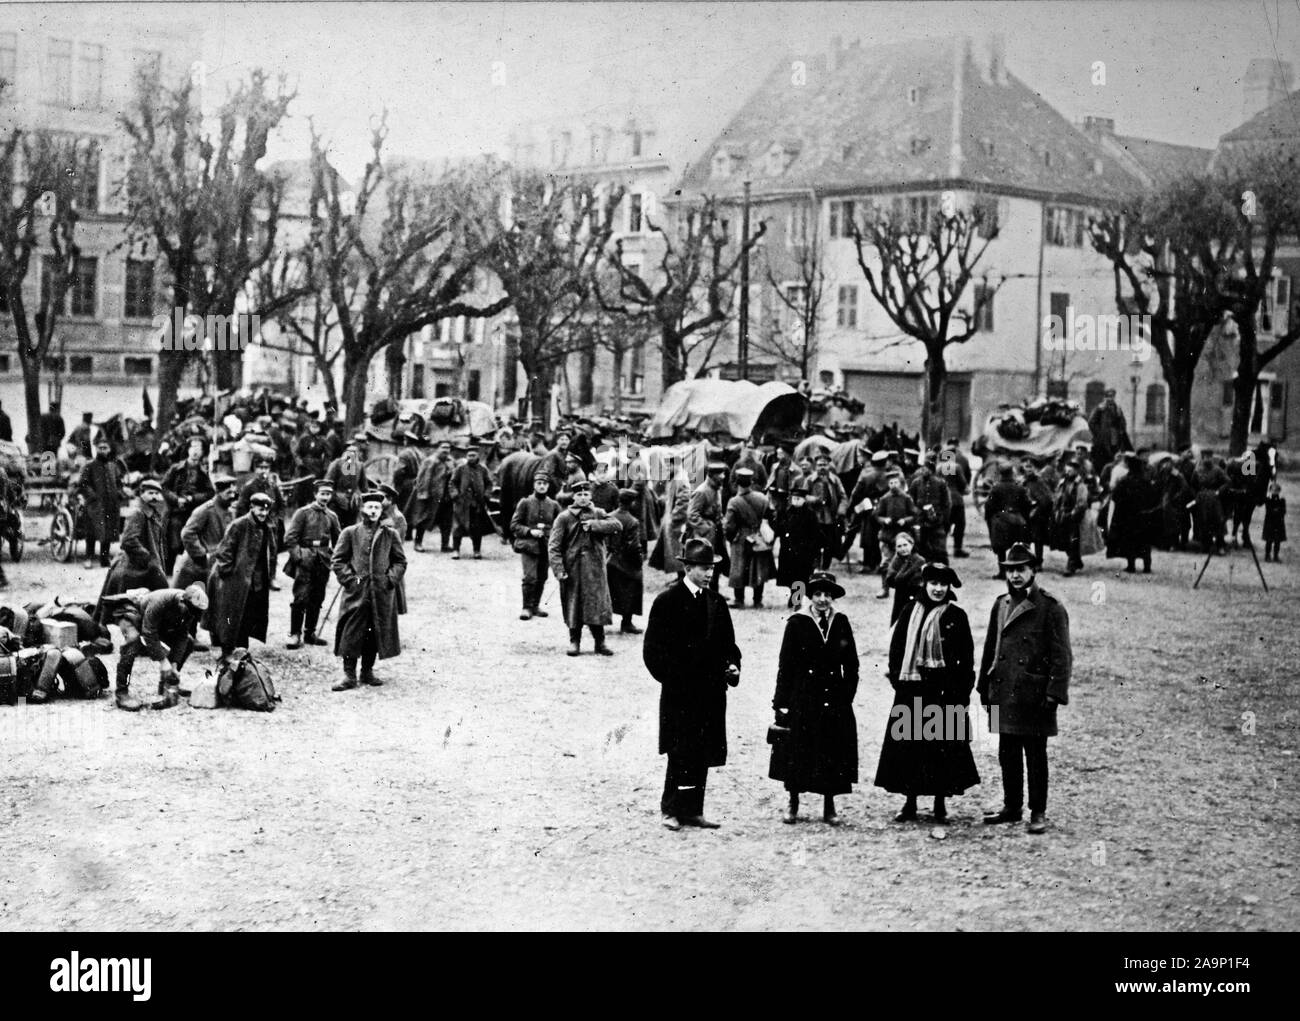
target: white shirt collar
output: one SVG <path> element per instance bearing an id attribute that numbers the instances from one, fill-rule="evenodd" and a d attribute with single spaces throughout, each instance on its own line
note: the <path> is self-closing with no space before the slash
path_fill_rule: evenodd
<path id="1" fill-rule="evenodd" d="M 683 576 L 683 581 L 687 588 L 691 593 L 693 597 L 699 595 L 703 591 L 701 587 L 696 585 L 690 578 L 688 574 Z"/>

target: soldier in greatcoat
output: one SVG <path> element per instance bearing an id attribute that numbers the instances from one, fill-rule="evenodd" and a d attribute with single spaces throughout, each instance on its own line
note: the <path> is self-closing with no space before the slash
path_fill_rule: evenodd
<path id="1" fill-rule="evenodd" d="M 569 630 L 570 644 L 567 655 L 579 655 L 582 626 L 587 626 L 592 631 L 596 654 L 613 655 L 605 643 L 604 626 L 612 623 L 612 611 L 606 567 L 606 536 L 620 531 L 620 523 L 591 504 L 591 483 L 584 480 L 571 484 L 573 503 L 557 516 L 550 532 L 548 551 L 551 570 L 559 582 L 565 621 Z"/>
<path id="2" fill-rule="evenodd" d="M 314 482 L 312 503 L 298 509 L 292 518 L 285 537 L 286 562 L 284 570 L 293 580 L 289 642 L 286 647 L 296 649 L 304 645 L 326 645 L 327 641 L 317 635 L 317 625 L 329 577 L 332 554 L 341 532 L 341 526 L 335 513 L 329 508 L 334 489 L 328 479 L 320 478 Z"/>
<path id="3" fill-rule="evenodd" d="M 1072 658 L 1068 614 L 1059 601 L 1038 586 L 1034 577 L 1039 563 L 1026 545 L 1016 542 L 999 562 L 1006 576 L 1008 592 L 996 598 L 990 616 L 976 689 L 989 717 L 990 732 L 999 734 L 999 755 L 1004 791 L 1003 809 L 984 818 L 986 825 L 1021 821 L 1024 801 L 1024 773 L 1028 772 L 1029 833 L 1045 833 L 1048 786 L 1047 738 L 1057 734 L 1056 706 L 1067 704 Z"/>
<path id="4" fill-rule="evenodd" d="M 139 485 L 138 507 L 128 516 L 122 535 L 121 548 L 110 567 L 101 591 L 96 611 L 96 622 L 106 623 L 104 599 L 137 588 L 155 590 L 169 587 L 161 566 L 165 548 L 164 498 L 161 485 L 157 479 L 145 479 Z"/>
<path id="5" fill-rule="evenodd" d="M 708 462 L 705 479 L 692 492 L 689 499 L 686 523 L 686 538 L 705 538 L 719 556 L 709 585 L 710 591 L 718 591 L 720 576 L 729 569 L 729 565 L 722 525 L 725 510 L 722 500 L 722 491 L 729 467 L 724 462 Z"/>
<path id="6" fill-rule="evenodd" d="M 266 493 L 258 493 L 251 496 L 249 513 L 234 519 L 213 556 L 208 582 L 210 605 L 205 623 L 215 642 L 222 650 L 222 663 L 238 648 L 247 648 L 251 638 L 266 642 L 269 612 L 269 595 L 278 552 L 275 534 L 271 521 L 272 500 Z"/>
<path id="7" fill-rule="evenodd" d="M 355 522 L 360 502 L 360 494 L 371 487 L 365 469 L 366 438 L 364 433 L 357 433 L 345 446 L 342 454 L 332 462 L 326 472 L 326 477 L 335 485 L 332 506 L 342 526 L 347 527 Z"/>
<path id="8" fill-rule="evenodd" d="M 396 657 L 401 651 L 398 623 L 397 592 L 404 575 L 406 564 L 401 538 L 393 527 L 382 521 L 383 494 L 369 491 L 361 496 L 361 515 L 356 524 L 342 530 L 330 566 L 343 589 L 335 639 L 335 655 L 343 659 L 344 679 L 333 686 L 332 691 L 351 690 L 361 684 L 379 687 L 383 682 L 373 672 L 374 660 Z M 360 678 L 356 672 L 360 660 Z"/>
<path id="9" fill-rule="evenodd" d="M 547 579 L 549 533 L 560 511 L 558 503 L 547 495 L 550 489 L 551 479 L 545 471 L 537 470 L 533 477 L 533 493 L 519 500 L 513 512 L 510 524 L 513 549 L 520 554 L 522 567 L 522 601 L 521 620 L 549 616 L 540 606 L 541 597 Z"/>
<path id="10" fill-rule="evenodd" d="M 760 528 L 770 513 L 766 496 L 754 489 L 755 475 L 752 469 L 742 467 L 734 475 L 739 492 L 728 501 L 723 523 L 723 532 L 730 545 L 730 563 L 729 582 L 733 592 L 733 606 L 741 609 L 745 604 L 745 588 L 752 588 L 755 608 L 762 608 L 763 587 L 773 572 L 771 547 L 761 539 Z"/>
<path id="11" fill-rule="evenodd" d="M 460 559 L 460 548 L 463 537 L 469 537 L 475 559 L 481 559 L 481 545 L 483 536 L 492 533 L 494 529 L 488 511 L 488 499 L 492 491 L 492 481 L 490 471 L 480 462 L 478 447 L 469 447 L 465 461 L 452 472 L 449 489 L 453 505 L 452 559 Z"/>
<path id="12" fill-rule="evenodd" d="M 86 569 L 92 568 L 96 544 L 99 544 L 99 564 L 106 567 L 110 564 L 110 545 L 118 539 L 121 523 L 121 506 L 124 493 L 122 483 L 126 470 L 119 460 L 113 457 L 110 442 L 101 435 L 96 444 L 96 456 L 83 467 L 79 477 L 76 491 L 84 524 L 86 543 Z"/>
<path id="13" fill-rule="evenodd" d="M 205 443 L 201 437 L 194 437 L 189 442 L 186 459 L 171 466 L 163 476 L 162 485 L 167 507 L 166 547 L 163 564 L 164 572 L 169 574 L 183 548 L 181 532 L 196 508 L 214 495 L 214 485 L 202 463 Z"/>
<path id="14" fill-rule="evenodd" d="M 641 629 L 633 623 L 632 618 L 643 613 L 643 566 L 646 555 L 647 545 L 641 521 L 635 512 L 642 495 L 637 490 L 629 488 L 619 490 L 619 506 L 613 515 L 622 530 L 609 536 L 607 542 L 609 556 L 607 571 L 613 615 L 621 617 L 620 634 L 641 634 Z"/>
<path id="15" fill-rule="evenodd" d="M 437 528 L 440 532 L 442 553 L 451 551 L 450 538 L 453 514 L 450 487 L 451 476 L 456 467 L 449 442 L 443 441 L 421 464 L 406 511 L 406 516 L 414 530 L 415 552 L 428 552 L 423 545 L 424 532 Z"/>
<path id="16" fill-rule="evenodd" d="M 176 561 L 171 587 L 182 589 L 195 582 L 205 583 L 211 566 L 210 559 L 215 553 L 226 533 L 233 518 L 233 510 L 237 489 L 237 480 L 232 476 L 222 473 L 213 478 L 212 483 L 216 491 L 213 497 L 194 509 L 181 532 L 183 551 Z"/>
<path id="17" fill-rule="evenodd" d="M 643 648 L 644 664 L 661 687 L 659 707 L 659 753 L 668 756 L 665 784 L 661 801 L 662 825 L 676 831 L 683 825 L 712 829 L 720 825 L 705 818 L 703 813 L 708 769 L 727 763 L 726 716 L 727 688 L 739 684 L 741 657 L 726 600 L 706 587 L 718 560 L 710 541 L 692 538 L 685 543 L 680 558 L 686 570 L 684 577 L 659 594 L 651 606 Z"/>

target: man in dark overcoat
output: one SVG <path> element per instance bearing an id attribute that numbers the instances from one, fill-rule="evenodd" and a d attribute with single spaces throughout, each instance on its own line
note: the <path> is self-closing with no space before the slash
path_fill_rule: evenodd
<path id="1" fill-rule="evenodd" d="M 102 435 L 96 443 L 96 456 L 83 467 L 77 485 L 77 496 L 82 508 L 86 541 L 86 569 L 92 568 L 96 544 L 99 543 L 99 564 L 105 567 L 109 565 L 111 544 L 118 539 L 121 523 L 121 506 L 124 493 L 122 483 L 126 471 L 121 462 L 113 457 L 110 443 Z"/>
<path id="2" fill-rule="evenodd" d="M 958 440 L 954 437 L 948 439 L 938 459 L 937 474 L 948 484 L 950 495 L 950 506 L 949 525 L 953 539 L 953 558 L 964 558 L 970 556 L 963 546 L 966 527 L 965 497 L 969 490 L 971 477 L 969 462 L 959 448 Z"/>
<path id="3" fill-rule="evenodd" d="M 1016 543 L 999 562 L 1006 576 L 1008 592 L 996 598 L 991 612 L 977 685 L 980 700 L 989 715 L 990 731 L 999 735 L 999 761 L 1003 777 L 1004 801 L 1001 811 L 985 816 L 986 825 L 1021 821 L 1027 767 L 1031 833 L 1044 833 L 1048 788 L 1047 738 L 1057 734 L 1056 706 L 1067 704 L 1072 657 L 1068 615 L 1061 603 L 1035 583 L 1036 559 L 1025 543 Z"/>
<path id="4" fill-rule="evenodd" d="M 345 446 L 342 454 L 331 463 L 325 475 L 334 486 L 332 507 L 344 528 L 356 522 L 361 493 L 369 489 L 371 484 L 365 470 L 366 439 L 364 433 L 357 433 Z"/>
<path id="5" fill-rule="evenodd" d="M 203 465 L 204 441 L 196 436 L 189 441 L 186 459 L 171 466 L 161 479 L 167 510 L 166 548 L 163 565 L 165 574 L 171 572 L 177 557 L 184 547 L 181 534 L 195 509 L 214 495 L 214 485 Z"/>
<path id="6" fill-rule="evenodd" d="M 628 488 L 619 490 L 619 506 L 613 515 L 622 530 L 607 537 L 608 558 L 607 573 L 613 614 L 621 617 L 620 633 L 636 635 L 642 630 L 633 623 L 632 618 L 643 613 L 643 566 L 648 548 L 642 524 L 635 512 L 642 495 L 635 489 Z"/>
<path id="7" fill-rule="evenodd" d="M 1092 437 L 1091 460 L 1097 474 L 1117 453 L 1132 450 L 1125 417 L 1116 400 L 1116 390 L 1106 389 L 1103 400 L 1089 416 L 1088 423 Z"/>
<path id="8" fill-rule="evenodd" d="M 778 517 L 788 505 L 789 495 L 797 481 L 801 480 L 803 476 L 793 460 L 794 443 L 784 441 L 778 448 L 777 460 L 772 467 L 768 481 L 766 492 L 773 507 L 774 517 Z"/>
<path id="9" fill-rule="evenodd" d="M 887 476 L 887 492 L 876 502 L 873 510 L 880 553 L 879 567 L 882 583 L 882 598 L 889 593 L 884 581 L 884 572 L 894 554 L 895 540 L 899 532 L 904 531 L 911 533 L 919 512 L 913 500 L 904 490 L 904 478 L 901 471 L 892 471 Z"/>
<path id="10" fill-rule="evenodd" d="M 1191 481 L 1195 504 L 1193 514 L 1194 536 L 1204 552 L 1216 551 L 1220 553 L 1226 553 L 1224 500 L 1231 486 L 1230 480 L 1224 469 L 1216 463 L 1212 451 L 1204 449 Z"/>
<path id="11" fill-rule="evenodd" d="M 483 536 L 494 532 L 488 509 L 488 499 L 492 491 L 492 480 L 490 472 L 480 461 L 478 448 L 472 445 L 467 452 L 465 461 L 452 472 L 449 487 L 449 494 L 453 504 L 452 559 L 460 559 L 460 548 L 463 537 L 469 537 L 475 559 L 482 559 L 481 546 Z"/>
<path id="12" fill-rule="evenodd" d="M 872 454 L 870 463 L 859 475 L 849 499 L 849 513 L 858 521 L 859 539 L 863 552 L 862 573 L 870 573 L 880 569 L 880 554 L 874 510 L 876 504 L 889 491 L 888 480 L 884 465 L 888 458 L 887 451 L 877 451 Z"/>
<path id="13" fill-rule="evenodd" d="M 205 583 L 211 566 L 210 557 L 214 555 L 232 520 L 238 481 L 232 476 L 222 473 L 212 478 L 216 492 L 213 498 L 199 505 L 190 516 L 181 533 L 184 550 L 176 561 L 171 587 L 182 589 L 195 582 Z"/>
<path id="14" fill-rule="evenodd" d="M 287 554 L 285 573 L 293 578 L 290 629 L 288 648 L 295 649 L 304 645 L 326 645 L 327 641 L 317 636 L 317 625 L 329 577 L 332 554 L 341 532 L 341 526 L 336 515 L 329 507 L 333 491 L 332 483 L 323 478 L 315 481 L 313 502 L 296 511 L 286 532 L 285 547 Z"/>
<path id="15" fill-rule="evenodd" d="M 565 621 L 569 630 L 570 644 L 567 655 L 579 656 L 582 626 L 587 626 L 592 633 L 597 655 L 613 655 L 605 641 L 604 627 L 612 622 L 612 610 L 606 566 L 606 537 L 621 530 L 619 522 L 591 504 L 591 482 L 583 480 L 571 483 L 572 504 L 557 515 L 549 534 L 548 553 L 551 570 L 559 584 Z"/>
<path id="16" fill-rule="evenodd" d="M 1146 460 L 1130 454 L 1128 472 L 1113 486 L 1110 518 L 1106 538 L 1106 557 L 1121 557 L 1127 560 L 1126 573 L 1135 573 L 1135 559 L 1143 560 L 1143 573 L 1151 573 L 1152 540 L 1158 530 L 1161 505 L 1161 494 L 1150 474 Z"/>
<path id="17" fill-rule="evenodd" d="M 938 461 L 937 452 L 930 451 L 912 479 L 909 488 L 909 493 L 920 512 L 919 527 L 918 552 L 929 562 L 947 563 L 946 540 L 951 510 L 951 492 L 947 482 L 936 473 Z"/>
<path id="18" fill-rule="evenodd" d="M 550 480 L 550 488 L 547 495 L 553 499 L 557 497 L 569 475 L 568 456 L 572 437 L 568 430 L 561 430 L 556 433 L 554 448 L 544 453 L 539 470 L 544 471 Z"/>
<path id="19" fill-rule="evenodd" d="M 533 478 L 533 493 L 520 499 L 513 512 L 510 524 L 513 549 L 520 554 L 522 565 L 522 608 L 519 619 L 527 620 L 533 617 L 548 617 L 548 613 L 539 606 L 547 578 L 549 533 L 560 510 L 558 503 L 548 496 L 551 480 L 544 471 L 537 470 Z"/>
<path id="20" fill-rule="evenodd" d="M 396 657 L 401 652 L 396 593 L 405 571 L 406 562 L 401 539 L 394 528 L 381 520 L 384 498 L 378 491 L 361 495 L 361 512 L 358 522 L 342 530 L 330 566 L 343 589 L 335 639 L 335 655 L 343 659 L 344 679 L 333 686 L 332 691 L 351 690 L 361 684 L 379 687 L 383 682 L 372 673 L 375 660 Z M 358 659 L 361 667 L 359 683 L 357 672 Z"/>
<path id="21" fill-rule="evenodd" d="M 710 829 L 719 827 L 703 815 L 708 769 L 727 763 L 726 714 L 727 688 L 739 684 L 741 659 L 726 599 L 706 587 L 718 558 L 709 540 L 689 539 L 679 555 L 686 575 L 656 596 L 649 615 L 643 647 L 644 664 L 661 687 L 659 707 L 659 753 L 667 756 L 665 784 L 661 801 L 662 825 L 675 831 L 684 825 Z"/>
<path id="22" fill-rule="evenodd" d="M 456 467 L 449 442 L 443 441 L 421 464 L 406 511 L 406 517 L 414 530 L 415 552 L 424 552 L 423 539 L 426 531 L 436 528 L 440 531 L 442 552 L 451 552 L 452 504 L 450 493 L 451 474 Z"/>
<path id="23" fill-rule="evenodd" d="M 990 489 L 984 508 L 990 541 L 995 557 L 1000 561 L 1004 553 L 1016 542 L 1025 542 L 1030 538 L 1029 523 L 1033 510 L 1027 489 L 1015 480 L 1014 470 L 1010 464 L 1003 464 L 998 468 L 999 478 Z M 996 579 L 1001 580 L 1003 576 L 1000 567 Z"/>
<path id="24" fill-rule="evenodd" d="M 1081 531 L 1089 500 L 1088 486 L 1079 475 L 1077 463 L 1066 460 L 1063 469 L 1063 475 L 1054 495 L 1052 537 L 1052 547 L 1067 552 L 1067 566 L 1064 574 L 1069 577 L 1083 568 L 1081 549 Z"/>
<path id="25" fill-rule="evenodd" d="M 206 623 L 214 642 L 222 649 L 222 662 L 228 659 L 236 648 L 247 648 L 251 638 L 265 643 L 269 616 L 269 595 L 277 557 L 276 537 L 270 519 L 272 500 L 266 493 L 256 493 L 251 497 L 249 513 L 235 518 L 214 554 L 208 582 L 210 603 Z"/>
<path id="26" fill-rule="evenodd" d="M 402 436 L 402 444 L 397 453 L 397 462 L 392 475 L 392 483 L 397 495 L 394 502 L 401 512 L 409 505 L 421 465 L 421 457 L 416 447 L 417 439 L 412 435 L 405 432 Z M 410 536 L 404 532 L 403 540 Z"/>
<path id="27" fill-rule="evenodd" d="M 848 500 L 843 484 L 832 470 L 829 454 L 819 453 L 815 460 L 816 472 L 808 481 L 809 491 L 808 504 L 812 506 L 817 517 L 821 536 L 821 551 L 819 567 L 825 570 L 838 555 L 841 544 L 841 523 L 848 509 Z"/>
<path id="28" fill-rule="evenodd" d="M 107 624 L 105 598 L 123 593 L 136 588 L 155 590 L 168 587 L 167 579 L 161 568 L 165 545 L 164 499 L 160 482 L 155 479 L 145 479 L 139 485 L 139 505 L 128 517 L 123 531 L 120 550 L 110 567 L 100 594 L 95 620 Z"/>

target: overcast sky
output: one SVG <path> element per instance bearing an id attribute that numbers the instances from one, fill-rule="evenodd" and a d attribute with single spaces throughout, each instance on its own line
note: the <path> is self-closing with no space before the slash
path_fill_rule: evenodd
<path id="1" fill-rule="evenodd" d="M 782 55 L 827 49 L 832 35 L 870 43 L 939 35 L 1005 32 L 1008 68 L 1074 121 L 1089 113 L 1115 118 L 1119 132 L 1208 147 L 1242 119 L 1242 76 L 1251 58 L 1279 58 L 1300 68 L 1300 0 L 1205 2 L 1194 0 L 1075 2 L 1045 3 L 426 3 L 243 3 L 186 5 L 205 12 L 207 59 L 214 83 L 258 65 L 289 72 L 300 93 L 277 156 L 305 156 L 307 115 L 334 140 L 333 157 L 346 175 L 355 173 L 364 158 L 367 120 L 384 105 L 389 109 L 392 151 L 427 157 L 498 150 L 511 123 L 603 105 L 617 113 L 629 98 L 668 109 L 703 146 Z M 1106 64 L 1106 85 L 1092 84 L 1094 61 Z M 166 5 L 136 7 L 166 19 Z"/>

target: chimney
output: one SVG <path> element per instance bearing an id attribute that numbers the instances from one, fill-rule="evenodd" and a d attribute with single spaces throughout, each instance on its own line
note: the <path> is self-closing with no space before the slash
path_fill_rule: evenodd
<path id="1" fill-rule="evenodd" d="M 1105 136 L 1113 136 L 1115 132 L 1115 122 L 1113 118 L 1094 116 L 1085 116 L 1082 127 L 1084 132 L 1095 140 Z"/>
<path id="2" fill-rule="evenodd" d="M 988 84 L 1007 85 L 1005 36 L 1000 33 L 991 33 L 970 42 L 969 49 L 981 79 Z"/>
<path id="3" fill-rule="evenodd" d="M 1249 120 L 1265 109 L 1286 98 L 1293 86 L 1293 69 L 1291 63 L 1268 58 L 1257 58 L 1250 61 L 1243 82 L 1244 99 L 1242 120 Z"/>

